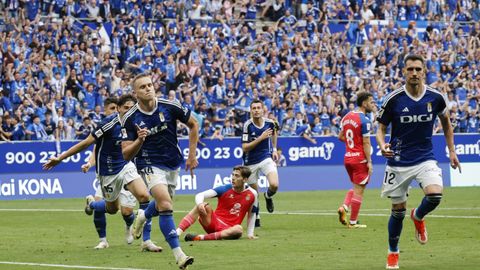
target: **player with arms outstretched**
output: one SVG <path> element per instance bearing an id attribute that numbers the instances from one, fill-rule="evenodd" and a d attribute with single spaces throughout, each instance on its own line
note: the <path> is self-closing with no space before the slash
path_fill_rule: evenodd
<path id="1" fill-rule="evenodd" d="M 388 95 L 385 100 L 378 115 L 379 126 L 376 136 L 382 155 L 387 158 L 387 163 L 382 190 L 382 196 L 392 199 L 392 210 L 388 225 L 389 239 L 389 248 L 386 269 L 398 269 L 399 251 L 398 245 L 405 215 L 409 185 L 415 178 L 425 195 L 419 206 L 411 210 L 410 216 L 415 226 L 415 237 L 420 244 L 426 244 L 428 239 L 424 217 L 438 206 L 442 198 L 443 187 L 441 170 L 438 166 L 433 153 L 432 136 L 434 123 L 437 116 L 439 117 L 449 151 L 450 164 L 452 168 L 461 170 L 460 163 L 455 152 L 453 131 L 451 125 L 447 106 L 448 102 L 445 95 L 425 84 L 425 63 L 423 57 L 416 55 L 405 56 L 403 73 L 406 78 L 406 84 Z M 391 135 L 389 143 L 384 142 L 387 128 L 391 123 Z"/>
<path id="2" fill-rule="evenodd" d="M 371 123 L 366 115 L 375 109 L 375 102 L 371 93 L 367 92 L 359 92 L 357 95 L 357 103 L 358 109 L 348 113 L 341 119 L 341 130 L 338 138 L 346 143 L 346 152 L 344 158 L 344 164 L 354 188 L 349 190 L 346 195 L 342 206 L 338 209 L 339 221 L 350 228 L 365 228 L 366 224 L 358 224 L 357 219 L 363 198 L 363 194 L 372 174 L 371 145 L 370 139 Z M 347 225 L 346 214 L 351 206 L 351 211 L 350 220 Z"/>
<path id="3" fill-rule="evenodd" d="M 242 236 L 243 230 L 241 223 L 248 212 L 247 225 L 247 235 L 249 239 L 257 239 L 254 235 L 255 219 L 255 206 L 257 203 L 257 192 L 250 187 L 245 187 L 251 172 L 247 166 L 235 166 L 232 172 L 232 183 L 207 190 L 196 195 L 195 199 L 196 205 L 181 221 L 177 230 L 177 234 L 180 235 L 194 223 L 197 219 L 207 233 L 206 235 L 185 234 L 185 241 L 217 240 L 228 239 L 238 239 Z M 216 210 L 213 210 L 209 204 L 204 199 L 218 197 L 218 202 Z"/>
<path id="4" fill-rule="evenodd" d="M 87 203 L 85 208 L 85 212 L 90 215 L 94 213 L 94 220 L 101 242 L 94 248 L 105 248 L 109 246 L 106 240 L 106 222 L 105 213 L 114 214 L 119 210 L 119 197 L 125 187 L 137 198 L 141 207 L 147 207 L 149 202 L 149 195 L 145 186 L 133 163 L 123 159 L 121 145 L 122 139 L 120 121 L 120 117 L 132 107 L 135 103 L 135 98 L 131 95 L 126 94 L 121 96 L 118 102 L 118 109 L 119 113 L 115 113 L 105 118 L 97 128 L 85 139 L 70 148 L 59 156 L 50 158 L 48 162 L 43 165 L 43 169 L 50 170 L 66 158 L 82 151 L 91 145 L 95 143 L 94 152 L 97 178 L 100 182 L 100 186 L 104 200 L 95 201 L 93 196 L 87 196 Z M 148 231 L 148 238 L 142 244 L 142 250 L 158 252 L 163 249 L 158 247 L 151 242 Z M 129 220 L 127 224 L 130 223 L 133 216 L 129 216 Z"/>
<path id="5" fill-rule="evenodd" d="M 261 172 L 265 175 L 269 184 L 268 191 L 264 193 L 267 211 L 271 213 L 274 211 L 273 196 L 278 191 L 279 182 L 277 169 L 275 161 L 278 160 L 277 146 L 278 126 L 274 121 L 268 118 L 264 117 L 264 105 L 262 101 L 256 99 L 251 102 L 250 107 L 251 119 L 245 122 L 243 129 L 242 141 L 243 159 L 244 165 L 250 168 L 252 173 L 249 179 L 248 184 L 258 192 L 258 179 Z M 258 213 L 258 204 L 257 207 L 257 214 L 256 227 L 260 226 L 260 221 Z"/>
<path id="6" fill-rule="evenodd" d="M 125 235 L 127 244 L 133 243 L 133 226 L 134 216 L 133 209 L 136 205 L 136 199 L 128 190 L 122 189 L 119 196 L 120 211 L 125 222 L 126 226 Z M 97 249 L 108 248 L 109 246 L 106 237 L 106 219 L 104 211 L 93 211 L 89 203 L 92 199 L 90 194 L 87 198 L 87 205 L 84 212 L 88 215 L 94 215 L 94 224 L 100 239 L 99 244 L 94 248 Z M 104 103 L 104 115 L 107 117 L 117 112 L 118 99 L 109 96 Z M 89 160 L 81 166 L 81 170 L 85 173 L 89 171 L 91 167 L 96 166 L 95 155 L 96 154 L 91 154 Z M 98 202 L 104 200 L 100 184 L 95 190 L 94 200 Z M 122 105 L 123 106 L 132 106 L 136 102 L 132 101 Z M 127 107 L 126 111 L 131 107 Z M 95 153 L 95 145 L 93 152 Z M 95 181 L 99 181 L 97 178 Z"/>
<path id="7" fill-rule="evenodd" d="M 193 169 L 199 165 L 195 155 L 198 139 L 198 125 L 190 110 L 180 105 L 179 101 L 172 101 L 156 97 L 156 92 L 150 75 L 144 73 L 136 76 L 132 82 L 132 87 L 139 101 L 124 115 L 122 132 L 123 136 L 122 149 L 125 160 L 135 160 L 136 166 L 155 200 L 143 211 L 138 212 L 134 227 L 134 235 L 138 238 L 141 233 L 141 228 L 150 217 L 159 215 L 159 226 L 175 257 L 180 269 L 184 269 L 193 262 L 194 258 L 186 255 L 180 246 L 173 217 L 173 205 L 172 198 L 174 194 L 180 167 L 184 159 L 179 147 L 176 128 L 178 119 L 189 127 L 189 154 L 186 163 L 186 170 L 190 169 L 193 176 Z"/>

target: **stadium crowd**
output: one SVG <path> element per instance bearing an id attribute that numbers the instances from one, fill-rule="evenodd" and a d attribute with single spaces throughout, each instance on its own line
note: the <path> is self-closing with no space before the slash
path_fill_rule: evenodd
<path id="1" fill-rule="evenodd" d="M 386 95 L 402 84 L 403 57 L 410 53 L 423 55 L 427 63 L 426 83 L 446 94 L 455 133 L 479 133 L 480 123 L 480 12 L 478 0 L 402 0 L 382 1 L 374 0 L 326 1 L 286 0 L 182 0 L 178 1 L 146 0 L 129 1 L 119 0 L 42 0 L 3 0 L 0 4 L 1 15 L 0 54 L 0 141 L 35 140 L 61 140 L 84 139 L 103 118 L 103 102 L 109 97 L 117 97 L 131 91 L 130 81 L 135 73 L 151 72 L 158 95 L 171 100 L 178 99 L 184 106 L 193 110 L 201 126 L 201 138 L 221 138 L 241 135 L 243 123 L 247 118 L 250 101 L 257 98 L 263 100 L 269 112 L 268 117 L 279 122 L 281 136 L 325 136 L 338 134 L 340 118 L 354 107 L 357 91 L 366 90 L 373 94 L 379 107 Z M 178 134 L 187 136 L 188 128 L 179 123 Z M 439 124 L 434 132 L 442 132 Z"/>

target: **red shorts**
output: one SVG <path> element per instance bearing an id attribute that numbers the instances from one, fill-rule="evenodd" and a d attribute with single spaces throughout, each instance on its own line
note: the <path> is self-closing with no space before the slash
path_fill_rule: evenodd
<path id="1" fill-rule="evenodd" d="M 215 213 L 216 212 L 212 212 L 211 221 L 209 224 L 204 224 L 206 223 L 201 220 L 199 220 L 200 223 L 206 232 L 209 233 L 219 232 L 231 227 L 220 220 L 217 217 Z"/>
<path id="2" fill-rule="evenodd" d="M 349 176 L 352 183 L 360 185 L 365 185 L 369 182 L 370 178 L 368 172 L 368 168 L 367 163 L 344 163 L 344 164 Z"/>

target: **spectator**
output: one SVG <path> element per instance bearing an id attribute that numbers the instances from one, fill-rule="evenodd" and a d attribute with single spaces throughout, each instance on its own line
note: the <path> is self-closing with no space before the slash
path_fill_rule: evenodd
<path id="1" fill-rule="evenodd" d="M 238 125 L 248 118 L 247 106 L 253 98 L 260 98 L 282 125 L 280 132 L 290 136 L 296 136 L 293 121 L 295 113 L 302 112 L 308 117 L 304 121 L 315 135 L 334 134 L 336 129 L 336 108 L 340 105 L 340 114 L 348 110 L 347 105 L 353 102 L 359 89 L 372 92 L 378 104 L 402 83 L 402 58 L 409 53 L 421 54 L 427 61 L 427 81 L 431 86 L 448 94 L 449 108 L 455 110 L 459 132 L 473 131 L 471 111 L 478 110 L 480 75 L 478 71 L 480 32 L 478 1 L 373 1 L 368 3 L 355 1 L 325 1 L 320 7 L 318 1 L 303 0 L 294 2 L 281 0 L 251 1 L 164 1 L 160 3 L 145 1 L 138 5 L 130 1 L 73 1 L 26 1 L 22 12 L 13 0 L 4 15 L 5 31 L 0 34 L 0 113 L 9 115 L 17 127 L 16 139 L 23 138 L 21 124 L 31 126 L 34 113 L 42 118 L 50 111 L 53 123 L 63 122 L 73 132 L 87 115 L 95 122 L 101 117 L 103 100 L 129 92 L 132 72 L 150 71 L 159 96 L 167 96 L 170 90 L 176 91 L 172 96 L 193 110 L 211 125 L 220 127 L 223 136 L 239 135 Z M 105 36 L 98 26 L 79 25 L 89 19 L 112 24 L 112 28 L 104 27 L 109 35 Z M 259 19 L 273 20 L 275 24 L 261 27 L 251 21 Z M 430 20 L 426 30 L 414 20 Z M 68 16 L 76 17 L 78 24 L 70 25 L 67 21 Z M 224 104 L 211 111 L 212 103 Z M 227 111 L 235 111 L 234 116 L 224 116 Z M 403 20 L 412 20 L 402 29 Z M 372 19 L 385 21 L 373 24 Z M 290 108 L 294 116 L 287 116 Z"/>
<path id="2" fill-rule="evenodd" d="M 32 118 L 32 122 L 27 128 L 25 131 L 26 135 L 30 137 L 30 140 L 39 140 L 43 141 L 48 139 L 48 135 L 43 125 L 40 121 L 40 117 L 37 115 L 33 115 Z"/>
<path id="3" fill-rule="evenodd" d="M 46 112 L 45 115 L 45 120 L 41 121 L 43 125 L 48 138 L 48 140 L 53 140 L 55 139 L 55 135 L 56 125 L 52 118 L 52 116 L 50 112 Z"/>
<path id="4" fill-rule="evenodd" d="M 94 129 L 92 122 L 91 124 L 91 119 L 88 117 L 84 117 L 83 120 L 83 124 L 79 126 L 76 132 L 75 131 L 76 137 L 76 139 L 80 140 L 84 140 Z"/>
<path id="5" fill-rule="evenodd" d="M 282 150 L 279 146 L 277 149 L 277 151 L 279 158 L 275 161 L 278 168 L 279 167 L 286 167 L 287 165 L 287 163 L 285 155 L 284 155 Z"/>

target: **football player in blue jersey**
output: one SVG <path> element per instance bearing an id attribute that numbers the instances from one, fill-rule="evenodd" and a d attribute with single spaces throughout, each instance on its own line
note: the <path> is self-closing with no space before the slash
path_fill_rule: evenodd
<path id="1" fill-rule="evenodd" d="M 460 163 L 455 152 L 453 130 L 451 126 L 446 96 L 425 84 L 425 61 L 420 55 L 409 55 L 405 57 L 403 73 L 406 79 L 406 84 L 389 94 L 386 98 L 377 117 L 379 124 L 376 136 L 382 155 L 388 159 L 382 189 L 382 195 L 392 199 L 392 210 L 388 225 L 389 237 L 389 248 L 386 269 L 398 269 L 399 251 L 398 244 L 406 211 L 406 204 L 409 186 L 414 178 L 423 190 L 425 196 L 419 206 L 411 210 L 410 216 L 415 226 L 415 237 L 420 244 L 426 244 L 428 240 L 424 217 L 438 206 L 442 198 L 443 187 L 441 170 L 437 165 L 433 152 L 432 137 L 433 127 L 436 117 L 439 117 L 449 151 L 450 164 L 452 168 L 461 170 Z M 390 142 L 386 143 L 385 139 L 387 128 L 391 124 Z"/>
<path id="2" fill-rule="evenodd" d="M 248 184 L 258 192 L 258 179 L 261 173 L 265 175 L 269 184 L 268 190 L 264 194 L 266 201 L 266 208 L 271 214 L 274 210 L 274 206 L 272 197 L 277 192 L 279 183 L 277 168 L 275 163 L 279 158 L 277 150 L 277 137 L 278 125 L 271 119 L 264 117 L 264 105 L 261 100 L 255 99 L 250 104 L 251 119 L 245 122 L 243 129 L 242 141 L 243 159 L 244 164 L 251 169 L 252 173 L 249 179 Z M 257 214 L 256 227 L 260 226 L 258 211 L 257 209 Z"/>
<path id="3" fill-rule="evenodd" d="M 145 211 L 139 210 L 134 227 L 134 235 L 138 238 L 141 234 L 141 228 L 146 219 L 159 215 L 159 226 L 175 257 L 180 269 L 184 269 L 194 261 L 193 257 L 185 255 L 180 246 L 173 217 L 173 205 L 172 198 L 174 194 L 180 167 L 184 159 L 179 147 L 176 128 L 178 119 L 189 127 L 189 152 L 185 166 L 186 170 L 190 170 L 193 178 L 193 170 L 199 165 L 196 156 L 196 151 L 198 139 L 198 125 L 190 110 L 184 107 L 176 100 L 172 101 L 156 97 L 154 86 L 150 75 L 144 73 L 136 76 L 132 82 L 132 87 L 139 101 L 124 116 L 122 120 L 123 127 L 122 132 L 123 138 L 122 147 L 123 155 L 126 160 L 134 160 L 137 168 L 148 187 L 154 199 Z"/>
<path id="4" fill-rule="evenodd" d="M 122 190 L 119 196 L 120 211 L 125 222 L 126 226 L 125 236 L 127 244 L 133 243 L 133 225 L 134 217 L 133 210 L 137 202 L 134 196 L 128 190 L 122 189 Z M 94 223 L 100 240 L 99 244 L 94 248 L 97 249 L 107 248 L 109 246 L 106 240 L 106 224 L 102 221 L 106 221 L 104 212 L 100 211 L 93 211 L 94 219 Z M 117 112 L 118 98 L 110 97 L 104 101 L 104 115 L 107 117 Z M 84 164 L 81 167 L 82 172 L 87 173 L 92 166 L 95 166 L 95 155 L 91 153 L 89 160 Z M 94 201 L 100 201 L 104 200 L 101 188 L 98 186 L 95 191 Z M 92 214 L 92 209 L 86 206 L 87 214 Z M 86 202 L 91 201 L 90 194 Z M 129 102 L 127 106 L 134 105 Z M 94 180 L 98 183 L 98 178 Z"/>
<path id="5" fill-rule="evenodd" d="M 120 198 L 125 186 L 136 198 L 139 202 L 141 206 L 147 207 L 149 202 L 149 195 L 141 178 L 138 174 L 134 164 L 123 159 L 121 148 L 121 135 L 120 116 L 135 104 L 135 98 L 131 95 L 122 95 L 118 102 L 118 109 L 120 114 L 114 113 L 106 117 L 96 129 L 85 139 L 70 148 L 59 156 L 50 158 L 48 162 L 43 165 L 44 169 L 49 170 L 56 166 L 64 159 L 82 151 L 91 145 L 95 143 L 94 153 L 95 157 L 95 164 L 90 164 L 90 166 L 96 165 L 96 172 L 104 200 L 95 201 L 92 195 L 87 196 L 87 203 L 84 211 L 89 215 L 94 214 L 94 223 L 100 238 L 100 242 L 95 248 L 100 249 L 109 247 L 106 238 L 106 222 L 105 213 L 114 214 L 118 211 Z M 144 241 L 141 250 L 159 252 L 163 249 L 155 245 L 150 239 L 150 232 L 147 226 L 145 233 Z M 134 217 L 133 212 L 128 216 L 124 217 L 127 227 L 132 224 Z M 83 170 L 88 169 L 84 166 Z"/>

